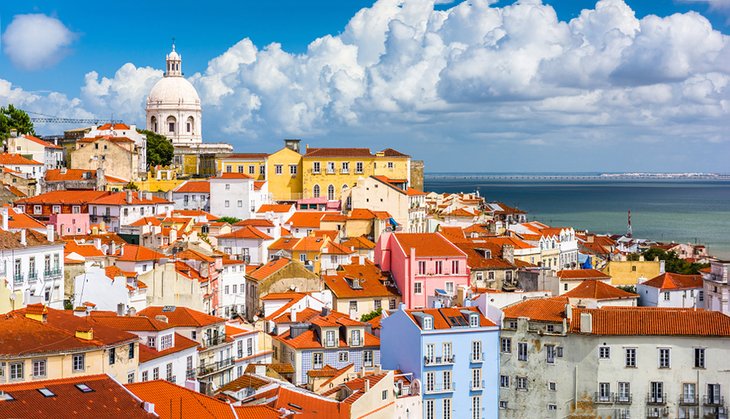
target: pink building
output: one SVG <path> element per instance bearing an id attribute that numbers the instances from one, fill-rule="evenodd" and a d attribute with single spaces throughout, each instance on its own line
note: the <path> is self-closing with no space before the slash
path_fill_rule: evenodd
<path id="1" fill-rule="evenodd" d="M 85 235 L 90 233 L 90 217 L 88 213 L 55 213 L 50 215 L 48 223 L 55 226 L 56 233 L 61 236 Z"/>
<path id="2" fill-rule="evenodd" d="M 388 233 L 380 235 L 375 252 L 375 260 L 382 270 L 390 272 L 402 295 L 402 300 L 406 305 L 408 309 L 431 307 L 439 295 L 454 296 L 459 285 L 469 286 L 469 273 L 467 265 L 467 255 L 439 233 Z"/>

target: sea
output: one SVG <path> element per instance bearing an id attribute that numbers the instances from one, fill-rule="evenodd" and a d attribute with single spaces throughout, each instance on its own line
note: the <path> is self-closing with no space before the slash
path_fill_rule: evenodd
<path id="1" fill-rule="evenodd" d="M 528 212 L 528 219 L 540 221 L 553 226 L 568 226 L 601 234 L 622 234 L 627 232 L 629 210 L 631 214 L 633 237 L 666 242 L 702 243 L 708 246 L 710 254 L 722 259 L 730 259 L 730 176 L 653 176 L 622 174 L 578 173 L 426 173 L 423 187 L 427 191 L 457 193 L 477 191 L 489 201 L 500 201 Z"/>

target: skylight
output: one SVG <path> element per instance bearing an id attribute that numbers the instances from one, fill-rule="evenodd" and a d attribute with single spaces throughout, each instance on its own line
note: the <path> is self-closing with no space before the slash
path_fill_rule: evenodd
<path id="1" fill-rule="evenodd" d="M 90 387 L 85 384 L 81 383 L 75 385 L 77 389 L 83 393 L 88 393 L 94 391 Z"/>
<path id="2" fill-rule="evenodd" d="M 46 388 L 39 388 L 38 391 L 45 397 L 53 397 L 57 395 L 50 390 Z"/>

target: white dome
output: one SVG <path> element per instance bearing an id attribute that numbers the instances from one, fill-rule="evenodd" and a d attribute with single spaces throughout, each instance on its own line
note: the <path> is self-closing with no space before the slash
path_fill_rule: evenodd
<path id="1" fill-rule="evenodd" d="M 152 88 L 148 97 L 148 104 L 193 104 L 200 105 L 200 98 L 195 88 L 189 81 L 182 77 L 164 77 L 157 82 Z"/>

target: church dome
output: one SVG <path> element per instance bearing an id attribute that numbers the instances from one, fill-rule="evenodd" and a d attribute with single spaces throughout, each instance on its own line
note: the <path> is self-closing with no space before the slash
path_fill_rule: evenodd
<path id="1" fill-rule="evenodd" d="M 194 87 L 189 81 L 182 77 L 163 77 L 154 85 L 149 94 L 148 99 L 148 104 L 191 104 L 200 105 L 200 100 L 199 95 Z"/>

